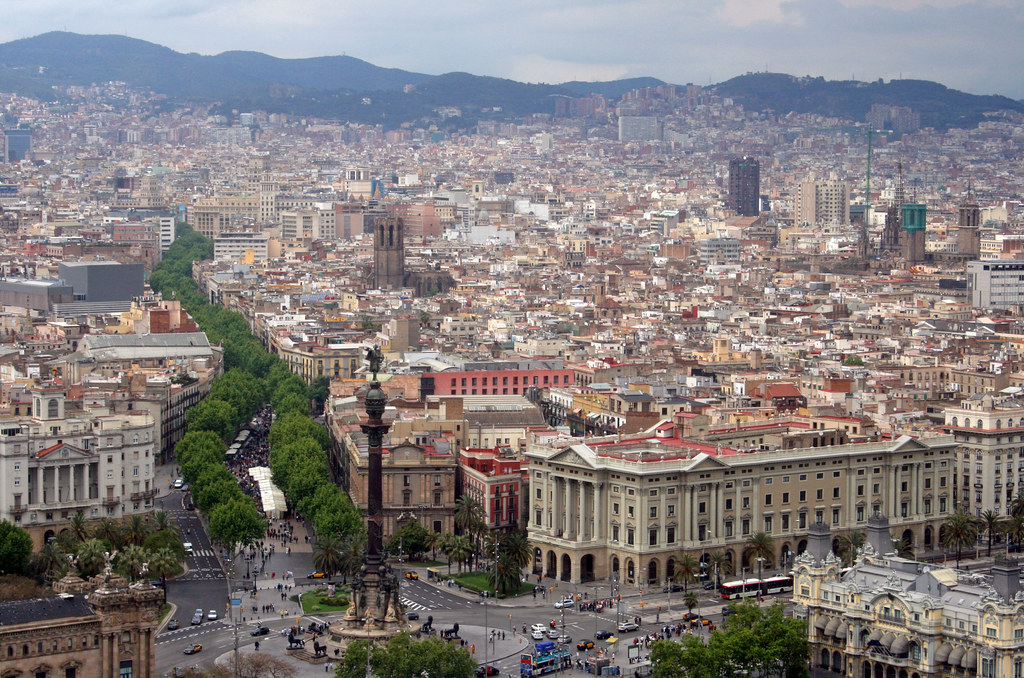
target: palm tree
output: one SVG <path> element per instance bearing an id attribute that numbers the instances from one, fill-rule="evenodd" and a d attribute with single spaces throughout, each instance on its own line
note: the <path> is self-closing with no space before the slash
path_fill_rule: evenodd
<path id="1" fill-rule="evenodd" d="M 149 553 L 149 572 L 160 579 L 164 597 L 164 601 L 166 604 L 166 577 L 174 573 L 180 564 L 176 555 L 170 548 L 165 547 Z"/>
<path id="2" fill-rule="evenodd" d="M 858 552 L 864 545 L 866 541 L 865 533 L 858 531 L 853 531 L 841 536 L 838 541 L 838 554 L 841 558 L 844 565 L 850 566 L 856 558 Z"/>
<path id="3" fill-rule="evenodd" d="M 987 534 L 987 555 L 991 557 L 993 537 L 998 533 L 1003 531 L 1003 519 L 994 510 L 986 510 L 979 517 L 979 525 L 983 534 Z"/>
<path id="4" fill-rule="evenodd" d="M 708 564 L 715 573 L 716 579 L 716 590 L 720 586 L 722 574 L 731 574 L 732 570 L 732 563 L 725 551 L 714 551 L 708 554 Z"/>
<path id="5" fill-rule="evenodd" d="M 975 543 L 978 533 L 978 524 L 976 520 L 962 509 L 948 516 L 943 525 L 941 545 L 946 548 L 953 548 L 956 552 L 957 567 L 959 570 L 962 550 L 964 546 L 968 546 Z"/>
<path id="6" fill-rule="evenodd" d="M 1016 515 L 1012 515 L 1007 522 L 1004 530 L 1006 534 L 1008 545 L 1011 541 L 1019 545 L 1024 541 L 1024 516 Z"/>
<path id="7" fill-rule="evenodd" d="M 688 613 L 692 614 L 692 610 L 699 605 L 699 601 L 697 595 L 692 592 L 688 592 L 684 594 L 683 602 L 686 606 L 688 610 Z"/>
<path id="8" fill-rule="evenodd" d="M 119 523 L 109 518 L 104 518 L 95 529 L 94 536 L 107 542 L 111 549 L 119 549 L 123 544 L 123 532 Z"/>
<path id="9" fill-rule="evenodd" d="M 347 583 L 347 577 L 356 575 L 363 562 L 365 545 L 365 533 L 361 532 L 353 534 L 347 534 L 342 538 L 340 549 L 342 556 L 339 572 L 343 575 L 343 583 Z"/>
<path id="10" fill-rule="evenodd" d="M 180 528 L 178 524 L 172 520 L 166 512 L 162 511 L 157 511 L 152 517 L 151 527 L 154 532 L 168 532 L 176 536 L 180 536 Z"/>
<path id="11" fill-rule="evenodd" d="M 449 558 L 456 561 L 459 566 L 459 572 L 461 575 L 463 563 L 473 554 L 473 546 L 468 536 L 464 535 L 455 536 L 448 552 Z"/>
<path id="12" fill-rule="evenodd" d="M 140 578 L 143 563 L 148 563 L 150 556 L 150 552 L 138 545 L 134 544 L 129 544 L 118 554 L 117 561 L 117 568 L 120 573 L 127 578 L 132 581 Z"/>
<path id="13" fill-rule="evenodd" d="M 87 579 L 98 574 L 102 571 L 104 563 L 104 554 L 108 549 L 107 545 L 101 540 L 96 538 L 91 538 L 79 543 L 77 550 L 77 568 L 81 577 Z"/>
<path id="14" fill-rule="evenodd" d="M 481 522 L 482 510 L 479 504 L 471 497 L 467 495 L 462 495 L 455 501 L 454 521 L 457 528 L 467 532 L 471 532 L 477 527 L 476 523 Z"/>
<path id="15" fill-rule="evenodd" d="M 772 555 L 774 551 L 774 543 L 770 535 L 762 531 L 751 534 L 746 543 L 745 551 L 749 560 L 757 560 L 758 564 L 758 577 L 760 580 L 762 573 L 762 563 L 767 562 L 770 567 L 772 560 Z"/>
<path id="16" fill-rule="evenodd" d="M 442 535 L 438 532 L 429 531 L 424 540 L 424 546 L 431 551 L 431 559 L 436 561 L 436 550 L 440 543 Z"/>
<path id="17" fill-rule="evenodd" d="M 315 570 L 325 573 L 329 577 L 342 570 L 344 558 L 342 541 L 333 535 L 326 534 L 317 538 L 313 548 L 312 559 Z"/>
<path id="18" fill-rule="evenodd" d="M 533 550 L 525 533 L 520 530 L 511 530 L 504 535 L 501 542 L 501 549 L 520 570 L 530 564 L 533 559 Z"/>
<path id="19" fill-rule="evenodd" d="M 1010 510 L 1010 515 L 1024 517 L 1024 490 L 1020 490 L 1011 503 Z"/>
<path id="20" fill-rule="evenodd" d="M 69 524 L 69 529 L 75 540 L 79 543 L 85 542 L 91 535 L 84 514 L 80 511 L 74 514 L 70 519 Z"/>
<path id="21" fill-rule="evenodd" d="M 675 571 L 680 577 L 684 586 L 684 594 L 688 589 L 688 582 L 695 580 L 696 575 L 700 567 L 699 562 L 691 555 L 688 554 L 681 557 L 675 564 Z"/>
<path id="22" fill-rule="evenodd" d="M 122 527 L 125 543 L 132 545 L 141 546 L 150 533 L 151 528 L 147 520 L 140 515 L 135 514 L 123 522 Z"/>
<path id="23" fill-rule="evenodd" d="M 908 542 L 901 538 L 897 538 L 893 536 L 892 541 L 893 548 L 897 556 L 901 558 L 913 559 L 914 555 L 914 551 L 912 545 Z"/>
<path id="24" fill-rule="evenodd" d="M 518 591 L 521 581 L 521 569 L 511 558 L 507 552 L 503 552 L 495 563 L 494 568 L 488 571 L 488 580 L 498 595 L 507 595 Z"/>
<path id="25" fill-rule="evenodd" d="M 60 578 L 66 573 L 69 563 L 64 553 L 55 541 L 47 543 L 30 558 L 30 567 L 33 572 L 47 581 L 52 581 Z"/>
<path id="26" fill-rule="evenodd" d="M 438 539 L 438 547 L 448 560 L 448 574 L 451 575 L 451 566 L 453 559 L 451 555 L 451 552 L 454 545 L 455 536 L 451 533 L 445 533 Z"/>

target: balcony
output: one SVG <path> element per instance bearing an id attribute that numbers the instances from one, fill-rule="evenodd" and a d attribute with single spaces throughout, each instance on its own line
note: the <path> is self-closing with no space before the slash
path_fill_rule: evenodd
<path id="1" fill-rule="evenodd" d="M 18 515 L 23 514 L 26 509 L 26 505 L 18 504 L 10 508 L 11 513 Z"/>
<path id="2" fill-rule="evenodd" d="M 131 493 L 131 500 L 138 500 L 152 498 L 157 494 L 155 489 L 145 491 L 141 492 L 135 492 Z"/>
<path id="3" fill-rule="evenodd" d="M 102 500 L 103 506 L 114 506 L 118 505 L 122 502 L 119 497 L 107 497 Z"/>

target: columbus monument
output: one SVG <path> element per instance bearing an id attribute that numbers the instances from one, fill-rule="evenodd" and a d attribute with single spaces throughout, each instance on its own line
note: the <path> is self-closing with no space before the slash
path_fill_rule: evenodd
<path id="1" fill-rule="evenodd" d="M 369 420 L 360 426 L 368 439 L 367 510 L 367 544 L 364 563 L 352 580 L 350 605 L 344 619 L 329 626 L 328 647 L 343 647 L 353 640 L 385 640 L 410 628 L 403 607 L 399 600 L 399 580 L 384 559 L 382 526 L 383 521 L 382 456 L 383 438 L 391 426 L 382 419 L 387 402 L 378 377 L 384 359 L 377 346 L 368 350 L 366 356 L 372 376 L 365 398 L 365 409 Z"/>

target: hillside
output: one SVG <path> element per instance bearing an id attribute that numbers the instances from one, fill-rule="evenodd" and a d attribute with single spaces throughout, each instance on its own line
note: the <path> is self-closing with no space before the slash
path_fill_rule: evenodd
<path id="1" fill-rule="evenodd" d="M 58 96 L 56 87 L 118 81 L 164 94 L 173 101 L 202 101 L 219 103 L 218 110 L 261 110 L 385 125 L 390 128 L 426 117 L 436 118 L 432 111 L 442 107 L 458 108 L 462 115 L 448 121 L 449 126 L 468 127 L 481 118 L 506 118 L 553 111 L 552 97 L 599 94 L 614 100 L 633 89 L 666 84 L 654 78 L 633 78 L 607 82 L 567 82 L 560 85 L 528 84 L 505 79 L 454 72 L 435 76 L 398 69 L 382 68 L 350 56 L 330 56 L 300 59 L 281 59 L 257 52 L 232 51 L 210 56 L 180 53 L 153 43 L 116 35 L 82 35 L 64 32 L 53 32 L 0 45 L 0 89 L 48 100 Z M 814 113 L 862 122 L 873 103 L 908 106 L 921 114 L 921 124 L 943 130 L 953 126 L 975 126 L 990 112 L 1005 110 L 1024 112 L 1024 103 L 1000 96 L 979 96 L 953 90 L 934 82 L 907 80 L 880 82 L 835 81 L 782 74 L 758 73 L 737 77 L 710 88 L 754 111 Z"/>
<path id="2" fill-rule="evenodd" d="M 801 113 L 815 113 L 863 122 L 872 105 L 876 103 L 910 107 L 921 114 L 921 126 L 943 130 L 953 127 L 973 127 L 984 119 L 984 113 L 1002 110 L 1024 112 L 1024 103 L 1002 96 L 981 96 L 950 89 L 938 83 L 919 80 L 893 80 L 889 82 L 829 81 L 822 78 L 802 78 L 776 73 L 753 73 L 734 78 L 714 86 L 714 92 L 732 98 L 749 110 L 760 111 L 769 109 L 780 115 L 790 111 Z"/>

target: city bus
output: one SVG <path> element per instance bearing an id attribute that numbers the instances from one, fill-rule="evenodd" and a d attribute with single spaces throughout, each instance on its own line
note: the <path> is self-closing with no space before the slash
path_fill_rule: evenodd
<path id="1" fill-rule="evenodd" d="M 725 599 L 735 599 L 743 597 L 748 597 L 760 595 L 761 591 L 761 580 L 754 578 L 727 582 L 723 582 L 721 586 L 721 596 Z"/>
<path id="2" fill-rule="evenodd" d="M 793 578 L 789 575 L 779 575 L 761 580 L 761 589 L 763 594 L 775 594 L 793 591 Z"/>
<path id="3" fill-rule="evenodd" d="M 536 642 L 533 654 L 522 653 L 520 666 L 521 676 L 530 677 L 543 675 L 564 669 L 571 668 L 572 660 L 569 651 L 564 649 L 557 649 L 553 641 Z"/>

